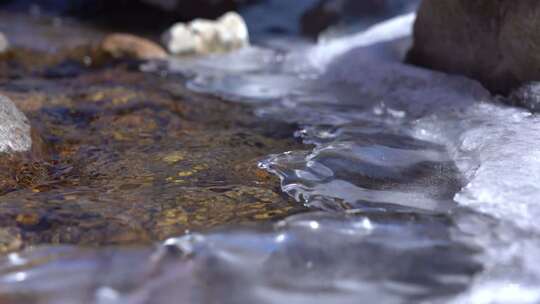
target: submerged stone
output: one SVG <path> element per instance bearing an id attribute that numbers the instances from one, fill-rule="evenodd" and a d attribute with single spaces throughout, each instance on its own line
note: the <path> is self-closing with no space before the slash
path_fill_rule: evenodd
<path id="1" fill-rule="evenodd" d="M 0 153 L 11 152 L 21 152 L 28 151 L 32 148 L 31 128 L 27 118 L 14 104 L 8 97 L 2 96 L 0 94 Z"/>
<path id="2" fill-rule="evenodd" d="M 540 21 L 537 17 L 540 12 L 540 2 L 532 0 L 516 1 L 499 1 L 483 0 L 479 1 L 459 0 L 441 0 L 439 1 L 423 1 L 419 10 L 414 30 L 414 45 L 409 54 L 409 60 L 413 63 L 437 70 L 464 75 L 477 79 L 492 92 L 505 93 L 525 82 L 540 79 L 540 35 L 538 31 Z"/>
<path id="3" fill-rule="evenodd" d="M 0 253 L 4 253 L 14 251 L 21 249 L 23 244 L 20 233 L 19 229 L 15 228 L 0 228 Z"/>
<path id="4" fill-rule="evenodd" d="M 304 210 L 303 206 L 280 194 L 278 178 L 261 178 L 257 162 L 265 156 L 299 146 L 295 140 L 278 136 L 283 132 L 292 134 L 292 126 L 262 120 L 252 115 L 251 109 L 190 92 L 181 85 L 179 78 L 135 71 L 122 65 L 101 69 L 81 69 L 75 76 L 53 78 L 36 76 L 2 82 L 0 88 L 7 95 L 17 99 L 18 104 L 33 122 L 50 149 L 52 157 L 26 158 L 14 155 L 0 159 L 0 221 L 2 227 L 20 229 L 23 245 L 62 243 L 94 245 L 128 243 L 146 243 L 184 234 L 186 230 L 195 231 L 230 225 L 273 221 Z M 32 150 L 41 143 L 33 140 Z"/>

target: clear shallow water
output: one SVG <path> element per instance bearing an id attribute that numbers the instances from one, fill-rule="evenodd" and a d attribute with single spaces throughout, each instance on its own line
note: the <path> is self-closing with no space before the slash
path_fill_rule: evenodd
<path id="1" fill-rule="evenodd" d="M 155 248 L 79 249 L 70 247 L 38 248 L 11 255 L 0 262 L 0 291 L 16 298 L 31 297 L 37 303 L 68 303 L 77 302 L 101 303 L 358 303 L 359 299 L 368 303 L 534 303 L 540 302 L 539 227 L 535 220 L 540 211 L 538 206 L 540 161 L 538 119 L 525 111 L 501 105 L 475 81 L 416 68 L 399 63 L 415 16 L 405 16 L 357 35 L 316 46 L 289 50 L 247 49 L 238 53 L 195 61 L 172 61 L 167 70 L 193 76 L 188 85 L 191 89 L 254 105 L 257 114 L 300 124 L 296 135 L 315 147 L 306 151 L 292 151 L 270 156 L 259 165 L 281 177 L 283 190 L 299 202 L 313 208 L 313 212 L 294 216 L 268 227 L 224 230 L 204 235 L 193 234 L 169 240 Z"/>
<path id="2" fill-rule="evenodd" d="M 269 229 L 257 231 L 249 230 L 224 231 L 205 235 L 196 234 L 170 240 L 158 249 L 83 250 L 72 248 L 43 248 L 20 255 L 14 254 L 0 263 L 0 268 L 3 273 L 0 291 L 12 294 L 40 294 L 40 303 L 73 303 L 82 298 L 88 302 L 107 303 L 299 303 L 357 303 L 358 299 L 388 303 L 416 302 L 433 296 L 444 297 L 461 290 L 469 283 L 471 274 L 479 270 L 479 264 L 469 258 L 474 252 L 465 245 L 451 241 L 448 219 L 443 216 L 423 215 L 404 212 L 373 212 L 353 214 L 335 214 L 324 212 L 293 216 Z"/>

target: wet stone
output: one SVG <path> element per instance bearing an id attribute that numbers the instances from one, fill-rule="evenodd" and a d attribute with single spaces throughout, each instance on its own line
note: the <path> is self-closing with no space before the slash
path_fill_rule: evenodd
<path id="1" fill-rule="evenodd" d="M 14 251 L 21 249 L 23 243 L 21 237 L 20 231 L 15 228 L 0 228 L 0 253 L 4 253 Z"/>
<path id="2" fill-rule="evenodd" d="M 510 94 L 510 103 L 514 105 L 524 107 L 532 112 L 536 113 L 540 112 L 540 82 L 531 82 L 521 86 Z"/>
<path id="3" fill-rule="evenodd" d="M 90 245 L 152 242 L 183 234 L 187 231 L 202 231 L 227 225 L 249 225 L 256 222 L 271 222 L 302 211 L 303 207 L 281 193 L 277 178 L 261 172 L 257 163 L 270 154 L 302 147 L 296 140 L 282 137 L 284 133 L 292 134 L 293 126 L 257 119 L 247 107 L 192 93 L 182 87 L 182 79 L 138 72 L 121 63 L 112 67 L 75 70 L 71 77 L 52 77 L 23 70 L 24 79 L 0 82 L 0 92 L 17 100 L 51 151 L 51 155 L 42 159 L 18 159 L 0 164 L 0 221 L 5 229 L 21 230 L 22 245 L 45 244 L 81 244 Z"/>
<path id="4" fill-rule="evenodd" d="M 33 227 L 38 225 L 41 221 L 39 215 L 31 213 L 27 213 L 25 214 L 21 214 L 17 215 L 16 220 L 19 225 L 25 227 Z"/>

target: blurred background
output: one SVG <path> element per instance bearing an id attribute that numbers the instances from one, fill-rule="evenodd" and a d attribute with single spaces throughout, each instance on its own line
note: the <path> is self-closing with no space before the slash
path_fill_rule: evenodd
<path id="1" fill-rule="evenodd" d="M 103 27 L 109 30 L 126 31 L 149 35 L 159 34 L 175 22 L 191 20 L 195 18 L 216 18 L 228 11 L 237 11 L 246 19 L 252 40 L 256 41 L 271 36 L 302 36 L 312 40 L 323 32 L 335 34 L 358 30 L 384 19 L 415 9 L 420 0 L 249 0 L 58 0 L 1 0 L 0 9 L 36 16 L 51 16 L 76 18 Z"/>

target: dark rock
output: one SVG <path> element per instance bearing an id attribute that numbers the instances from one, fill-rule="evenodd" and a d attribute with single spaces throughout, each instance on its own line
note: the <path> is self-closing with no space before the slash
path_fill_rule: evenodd
<path id="1" fill-rule="evenodd" d="M 414 30 L 414 45 L 407 58 L 411 63 L 451 73 L 462 74 L 476 79 L 493 92 L 506 94 L 524 82 L 540 79 L 540 31 L 540 21 L 537 17 L 540 12 L 540 2 L 534 0 L 506 1 L 480 0 L 476 1 L 464 0 L 448 0 L 426 1 L 421 4 Z"/>
<path id="2" fill-rule="evenodd" d="M 513 91 L 510 95 L 510 102 L 514 105 L 526 108 L 532 112 L 536 113 L 540 112 L 540 82 L 531 82 L 524 85 Z"/>

